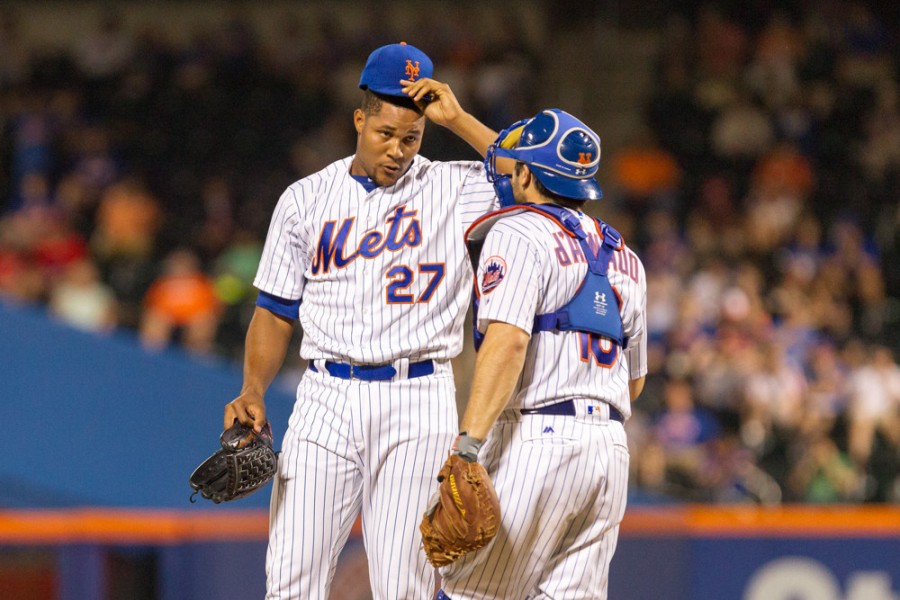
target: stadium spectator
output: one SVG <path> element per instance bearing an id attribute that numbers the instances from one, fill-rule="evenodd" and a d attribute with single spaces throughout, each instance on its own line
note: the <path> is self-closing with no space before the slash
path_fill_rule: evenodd
<path id="1" fill-rule="evenodd" d="M 221 306 L 212 280 L 201 271 L 200 262 L 194 252 L 186 249 L 175 249 L 165 259 L 162 273 L 151 284 L 145 296 L 139 331 L 141 341 L 147 348 L 160 349 L 177 340 L 189 351 L 204 354 L 211 353 L 214 348 L 215 337 L 221 315 Z"/>
<path id="2" fill-rule="evenodd" d="M 661 457 L 664 464 L 659 474 L 665 479 L 654 486 L 686 499 L 691 499 L 702 487 L 701 472 L 707 462 L 712 443 L 720 434 L 719 425 L 713 413 L 705 408 L 696 406 L 690 381 L 681 377 L 671 377 L 666 381 L 664 389 L 664 407 L 652 418 L 652 443 L 658 446 L 658 454 L 650 458 L 657 461 Z"/>
<path id="3" fill-rule="evenodd" d="M 792 491 L 794 500 L 817 504 L 861 501 L 864 497 L 865 477 L 846 453 L 841 451 L 833 439 L 822 433 L 818 433 L 804 444 L 802 449 L 798 449 L 798 459 L 788 477 L 788 483 Z"/>
<path id="4" fill-rule="evenodd" d="M 100 280 L 99 270 L 89 258 L 85 257 L 67 265 L 58 283 L 52 287 L 48 303 L 52 314 L 65 323 L 82 330 L 99 333 L 108 333 L 117 326 L 117 303 L 113 291 Z"/>
<path id="5" fill-rule="evenodd" d="M 851 458 L 859 465 L 868 465 L 876 440 L 876 434 L 880 434 L 889 446 L 900 449 L 900 368 L 895 361 L 890 350 L 882 346 L 875 346 L 870 351 L 864 362 L 850 373 L 848 382 L 849 394 L 848 412 L 849 422 L 849 450 Z"/>

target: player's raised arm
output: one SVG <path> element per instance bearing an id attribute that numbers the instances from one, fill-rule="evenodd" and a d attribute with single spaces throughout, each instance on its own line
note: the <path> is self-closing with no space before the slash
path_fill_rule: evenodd
<path id="1" fill-rule="evenodd" d="M 403 91 L 409 95 L 422 109 L 427 118 L 438 125 L 444 126 L 469 144 L 484 158 L 488 148 L 496 139 L 498 134 L 462 108 L 458 100 L 448 84 L 429 78 L 423 78 L 416 81 L 401 80 Z"/>

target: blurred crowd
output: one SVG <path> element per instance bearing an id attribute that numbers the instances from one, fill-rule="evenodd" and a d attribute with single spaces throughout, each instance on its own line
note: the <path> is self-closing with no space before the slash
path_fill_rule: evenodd
<path id="1" fill-rule="evenodd" d="M 469 107 L 499 128 L 527 110 L 528 95 L 508 93 L 528 79 L 537 67 L 520 24 L 496 11 L 480 26 L 493 31 L 492 37 L 474 35 L 476 29 L 458 16 L 429 22 L 424 12 L 411 14 L 404 26 L 387 21 L 387 13 L 375 7 L 351 6 L 374 34 L 362 34 L 341 25 L 341 14 L 326 9 L 276 12 L 264 36 L 239 6 L 218 22 L 198 21 L 188 41 L 177 41 L 153 24 L 128 27 L 122 15 L 112 10 L 102 13 L 73 47 L 42 47 L 28 42 L 21 30 L 28 11 L 0 11 L 0 186 L 7 191 L 0 200 L 0 295 L 25 302 L 45 302 L 55 317 L 91 331 L 135 330 L 146 347 L 160 348 L 176 342 L 193 352 L 240 357 L 244 331 L 256 297 L 252 282 L 272 208 L 283 190 L 292 182 L 354 152 L 352 112 L 359 102 L 358 77 L 368 52 L 413 30 Z M 436 131 L 427 144 L 429 158 L 460 158 L 460 143 Z"/>
<path id="2" fill-rule="evenodd" d="M 634 487 L 646 495 L 699 501 L 820 502 L 900 502 L 900 219 L 900 72 L 898 21 L 885 21 L 861 2 L 820 2 L 802 8 L 754 9 L 756 2 L 730 12 L 708 7 L 670 16 L 663 27 L 654 90 L 646 105 L 646 130 L 613 158 L 614 178 L 624 191 L 618 207 L 645 262 L 648 277 L 651 371 L 638 414 L 629 424 L 633 447 Z"/>
<path id="3" fill-rule="evenodd" d="M 671 13 L 659 26 L 660 48 L 655 86 L 646 101 L 644 128 L 625 148 L 604 156 L 610 180 L 596 213 L 615 225 L 645 261 L 649 290 L 650 374 L 628 427 L 632 446 L 632 491 L 636 499 L 718 502 L 900 502 L 900 101 L 897 21 L 886 20 L 863 3 L 827 0 L 781 11 L 759 2 L 731 12 L 699 7 Z M 403 38 L 377 9 L 365 15 L 371 36 L 347 31 L 336 14 L 284 14 L 265 37 L 239 15 L 202 27 L 186 42 L 173 42 L 153 27 L 128 28 L 115 12 L 105 13 L 73 49 L 47 51 L 25 42 L 14 10 L 0 15 L 0 190 L 0 299 L 44 305 L 53 317 L 93 333 L 131 330 L 148 349 L 179 345 L 191 352 L 238 360 L 256 293 L 252 282 L 273 205 L 286 185 L 354 151 L 350 113 L 358 101 L 356 78 L 370 49 Z M 497 130 L 536 111 L 546 45 L 553 43 L 498 9 L 476 24 L 451 12 L 436 19 L 423 13 L 416 34 L 467 107 Z M 432 127 L 422 151 L 431 159 L 474 158 L 458 141 Z"/>

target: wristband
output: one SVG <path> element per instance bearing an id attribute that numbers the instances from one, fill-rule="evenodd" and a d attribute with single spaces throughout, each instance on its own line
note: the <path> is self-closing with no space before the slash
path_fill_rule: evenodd
<path id="1" fill-rule="evenodd" d="M 477 462 L 479 451 L 484 441 L 470 436 L 465 432 L 461 432 L 457 437 L 452 447 L 452 451 L 468 462 Z"/>

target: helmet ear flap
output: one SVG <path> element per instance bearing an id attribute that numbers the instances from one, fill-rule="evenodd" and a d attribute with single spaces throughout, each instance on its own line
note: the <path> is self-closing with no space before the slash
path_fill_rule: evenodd
<path id="1" fill-rule="evenodd" d="M 516 204 L 511 182 L 511 178 L 509 175 L 497 176 L 493 183 L 495 191 L 502 207 L 507 207 Z"/>
<path id="2" fill-rule="evenodd" d="M 515 199 L 512 187 L 510 175 L 500 174 L 496 173 L 496 152 L 498 148 L 498 143 L 489 145 L 484 162 L 487 178 L 493 185 L 495 192 L 502 207 L 510 206 L 515 204 Z"/>
<path id="3" fill-rule="evenodd" d="M 509 158 L 516 158 L 514 151 L 521 137 L 525 127 L 532 119 L 524 119 L 514 123 L 509 127 L 500 132 L 495 141 L 488 147 L 484 162 L 488 180 L 493 183 L 495 191 L 500 202 L 503 207 L 515 205 L 515 198 L 512 190 L 511 177 L 507 175 L 503 175 L 496 172 L 496 165 L 497 151 L 500 150 L 500 155 Z"/>

